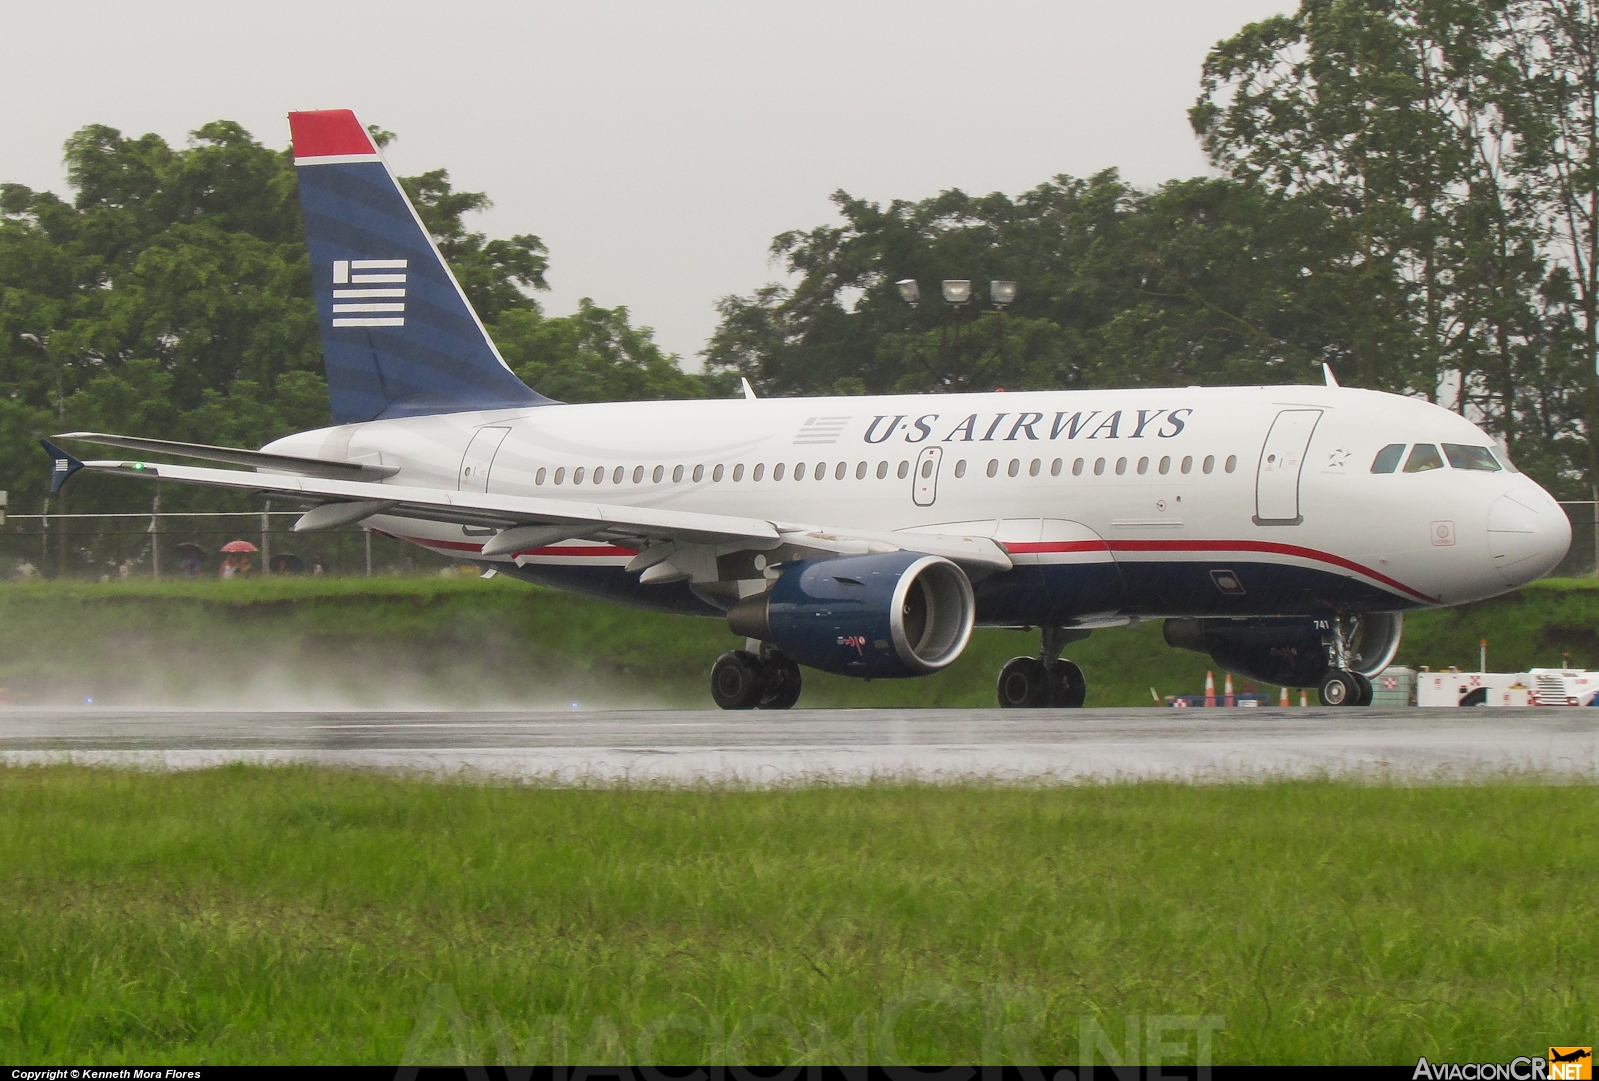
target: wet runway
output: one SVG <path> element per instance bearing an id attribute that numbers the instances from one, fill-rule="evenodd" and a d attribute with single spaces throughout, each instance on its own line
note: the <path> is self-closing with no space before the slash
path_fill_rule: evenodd
<path id="1" fill-rule="evenodd" d="M 601 780 L 732 781 L 761 784 L 814 780 L 856 781 L 888 776 L 949 780 L 965 777 L 1071 780 L 1162 777 L 1192 780 L 1351 774 L 1445 779 L 1511 770 L 1534 771 L 1572 778 L 1599 778 L 1599 709 L 1283 709 L 1010 711 L 990 710 L 796 710 L 785 713 L 700 711 L 260 712 L 219 710 L 0 709 L 0 761 L 64 760 L 161 768 L 192 768 L 234 761 L 293 761 L 451 773 L 464 770 L 510 777 L 560 781 Z"/>

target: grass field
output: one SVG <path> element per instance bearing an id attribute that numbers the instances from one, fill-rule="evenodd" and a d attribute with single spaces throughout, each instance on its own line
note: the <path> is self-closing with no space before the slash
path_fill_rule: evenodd
<path id="1" fill-rule="evenodd" d="M 1314 783 L 1190 787 L 1162 784 L 1061 787 L 875 785 L 784 790 L 547 789 L 406 780 L 380 774 L 246 767 L 166 774 L 54 766 L 0 769 L 0 1060 L 16 1063 L 381 1062 L 453 1058 L 696 1061 L 1078 1061 L 1084 1029 L 1122 1054 L 1148 1059 L 1153 1041 L 1183 1045 L 1168 1060 L 1193 1059 L 1200 1027 L 1212 1029 L 1216 1062 L 1502 1061 L 1555 1044 L 1591 1042 L 1599 1022 L 1599 927 L 1592 884 L 1599 867 L 1599 789 L 1523 783 L 1409 787 Z"/>
<path id="2" fill-rule="evenodd" d="M 715 655 L 738 644 L 720 620 L 658 615 L 576 598 L 504 578 L 280 579 L 230 582 L 0 585 L 0 681 L 15 702 L 191 703 L 244 701 L 266 706 L 451 704 L 472 705 L 710 705 L 706 674 Z M 1476 667 L 1478 638 L 1490 638 L 1489 665 L 1499 671 L 1570 662 L 1599 668 L 1599 590 L 1593 580 L 1540 582 L 1498 600 L 1408 616 L 1401 663 Z M 959 662 L 934 677 L 866 683 L 807 671 L 803 706 L 987 706 L 993 703 L 993 680 L 1007 657 L 1037 650 L 1037 635 L 980 630 Z M 1209 658 L 1165 647 L 1158 623 L 1098 632 L 1067 651 L 1089 674 L 1089 705 L 1152 705 L 1151 686 L 1161 695 L 1201 690 Z"/>

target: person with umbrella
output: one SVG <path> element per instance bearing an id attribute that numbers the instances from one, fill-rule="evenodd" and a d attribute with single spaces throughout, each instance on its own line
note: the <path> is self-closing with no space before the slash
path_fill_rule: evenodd
<path id="1" fill-rule="evenodd" d="M 196 578 L 203 567 L 206 557 L 206 552 L 197 544 L 193 542 L 183 542 L 176 545 L 176 549 L 180 554 L 180 572 L 184 578 Z"/>
<path id="2" fill-rule="evenodd" d="M 221 550 L 224 554 L 224 559 L 219 573 L 224 580 L 237 576 L 248 575 L 253 569 L 249 554 L 260 550 L 252 543 L 241 539 L 231 541 L 223 545 Z"/>

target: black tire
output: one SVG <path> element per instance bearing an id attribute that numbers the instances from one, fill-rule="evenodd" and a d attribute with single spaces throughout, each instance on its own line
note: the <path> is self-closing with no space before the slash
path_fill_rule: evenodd
<path id="1" fill-rule="evenodd" d="M 1359 672 L 1351 672 L 1359 687 L 1359 694 L 1355 705 L 1363 707 L 1371 707 L 1374 697 L 1374 687 L 1369 677 Z"/>
<path id="2" fill-rule="evenodd" d="M 764 710 L 789 709 L 796 703 L 801 693 L 802 683 L 800 668 L 795 662 L 780 653 L 772 652 L 763 663 L 762 695 L 756 707 Z"/>
<path id="3" fill-rule="evenodd" d="M 723 654 L 714 663 L 711 673 L 711 687 L 713 699 L 719 707 L 728 710 L 744 710 L 756 707 L 763 694 L 762 666 L 758 657 L 744 650 L 735 650 Z"/>
<path id="4" fill-rule="evenodd" d="M 1080 667 L 1074 662 L 1064 659 L 1058 659 L 1049 663 L 1049 704 L 1055 708 L 1079 708 L 1083 706 L 1086 695 L 1086 680 Z"/>
<path id="5" fill-rule="evenodd" d="M 1352 706 L 1358 703 L 1360 690 L 1354 673 L 1336 669 L 1329 672 L 1324 678 L 1319 687 L 1319 696 L 1322 706 Z"/>
<path id="6" fill-rule="evenodd" d="M 1042 662 L 1037 657 L 1019 657 L 1011 659 L 1002 669 L 997 680 L 997 695 L 1000 708 L 1035 708 L 1045 706 L 1049 699 L 1049 683 L 1048 674 Z"/>

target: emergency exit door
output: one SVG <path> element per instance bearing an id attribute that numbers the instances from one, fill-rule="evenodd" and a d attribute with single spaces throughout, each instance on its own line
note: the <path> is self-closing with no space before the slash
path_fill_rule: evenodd
<path id="1" fill-rule="evenodd" d="M 1257 471 L 1255 523 L 1261 525 L 1296 525 L 1302 522 L 1299 495 L 1301 473 L 1310 440 L 1323 411 L 1314 409 L 1285 409 L 1278 413 L 1264 443 Z"/>
<path id="2" fill-rule="evenodd" d="M 923 507 L 933 506 L 936 498 L 936 487 L 942 452 L 940 446 L 922 447 L 915 460 L 912 476 L 913 490 L 913 500 L 916 506 Z"/>

